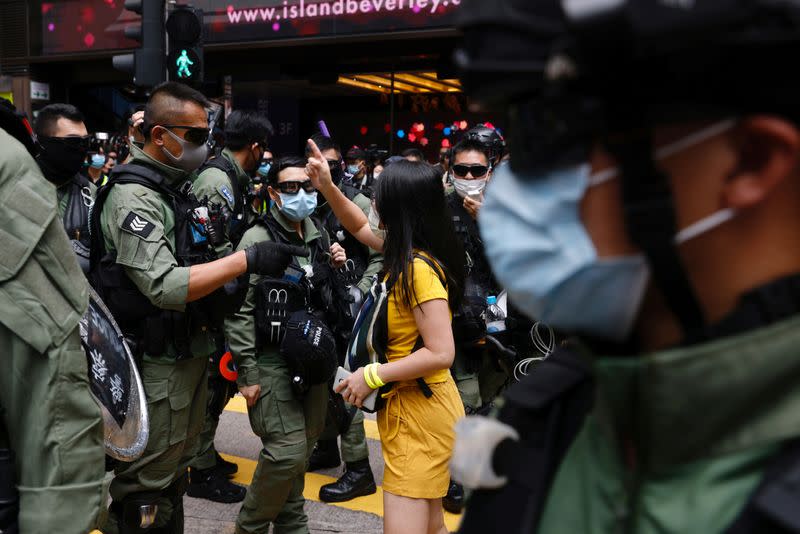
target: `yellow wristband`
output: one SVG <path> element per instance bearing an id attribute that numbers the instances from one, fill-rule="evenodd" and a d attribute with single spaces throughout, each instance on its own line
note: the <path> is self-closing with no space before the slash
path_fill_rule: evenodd
<path id="1" fill-rule="evenodd" d="M 378 386 L 375 385 L 371 378 L 369 371 L 371 366 L 369 365 L 365 367 L 364 368 L 364 372 L 363 370 L 364 378 L 368 386 L 372 389 L 378 389 Z"/>
<path id="2" fill-rule="evenodd" d="M 378 363 L 373 363 L 371 372 L 373 381 L 377 386 L 377 388 L 383 387 L 387 384 L 378 376 L 378 370 L 382 364 Z"/>

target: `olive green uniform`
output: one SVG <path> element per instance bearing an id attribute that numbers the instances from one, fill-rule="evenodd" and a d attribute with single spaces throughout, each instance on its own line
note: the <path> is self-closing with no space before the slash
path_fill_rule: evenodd
<path id="1" fill-rule="evenodd" d="M 237 200 L 233 194 L 234 190 L 226 173 L 220 169 L 209 167 L 201 172 L 193 183 L 193 190 L 196 196 L 200 199 L 207 197 L 209 201 L 225 207 L 232 213 L 236 207 Z M 214 442 L 220 416 L 207 409 L 202 431 L 198 439 L 196 459 L 191 462 L 192 469 L 208 469 L 216 466 L 216 453 Z M 249 184 L 250 178 L 239 164 L 232 152 L 225 148 L 220 156 L 229 161 L 235 170 L 240 190 L 246 190 Z M 226 238 L 215 250 L 219 258 L 225 257 L 234 250 L 230 240 Z M 218 365 L 209 365 L 209 381 L 219 380 L 221 376 Z M 239 223 L 249 226 L 255 216 L 251 209 L 245 208 L 244 215 L 248 219 Z"/>
<path id="2" fill-rule="evenodd" d="M 158 500 L 158 510 L 155 527 L 164 527 L 171 519 L 175 494 L 182 494 L 186 470 L 194 454 L 193 448 L 203 423 L 207 391 L 206 382 L 207 356 L 212 350 L 213 340 L 208 333 L 199 332 L 192 335 L 191 346 L 192 353 L 200 356 L 176 362 L 173 346 L 169 346 L 165 354 L 143 354 L 140 371 L 146 395 L 150 422 L 150 437 L 143 456 L 134 462 L 119 465 L 111 488 L 111 496 L 117 502 L 130 495 L 145 492 L 166 492 Z M 189 267 L 179 267 L 173 252 L 175 248 L 175 216 L 168 199 L 148 188 L 137 184 L 120 184 L 113 187 L 99 216 L 106 249 L 116 251 L 118 264 L 123 266 L 126 274 L 136 286 L 157 308 L 184 312 L 188 293 Z M 177 185 L 189 178 L 185 172 L 158 162 L 136 147 L 132 147 L 133 163 L 144 162 L 159 170 L 168 185 Z M 155 226 L 146 238 L 129 231 L 123 222 L 132 212 Z M 115 532 L 117 518 L 113 510 L 103 531 L 107 534 Z"/>
<path id="3" fill-rule="evenodd" d="M 72 251 L 57 213 L 55 189 L 41 174 L 39 168 L 20 143 L 0 129 L 0 198 L 3 204 L 0 214 L 0 246 L 4 252 L 0 257 L 0 344 L 3 348 L 4 369 L 0 376 L 0 446 L 7 445 L 16 452 L 16 475 L 20 497 L 19 529 L 23 533 L 59 532 L 80 534 L 92 529 L 105 500 L 103 488 L 104 470 L 103 429 L 100 408 L 90 394 L 86 356 L 79 341 L 78 322 L 88 305 L 87 284 Z"/>
<path id="4" fill-rule="evenodd" d="M 238 383 L 239 387 L 259 384 L 262 388 L 256 405 L 247 409 L 252 429 L 262 440 L 263 445 L 256 470 L 237 520 L 237 532 L 266 534 L 272 522 L 276 534 L 303 534 L 308 532 L 303 493 L 307 461 L 324 426 L 327 407 L 327 384 L 315 385 L 301 398 L 293 392 L 288 367 L 275 346 L 257 347 L 255 319 L 256 287 L 262 277 L 251 274 L 247 298 L 239 312 L 230 316 L 225 323 L 225 333 L 239 371 Z M 303 239 L 298 235 L 277 208 L 273 207 L 270 213 L 291 237 L 291 244 L 312 248 L 311 243 L 322 236 L 309 218 L 302 221 Z M 260 225 L 255 225 L 246 232 L 238 248 L 242 250 L 253 244 L 271 239 L 267 229 Z M 308 264 L 309 258 L 297 257 L 301 266 Z"/>
<path id="5" fill-rule="evenodd" d="M 368 449 L 364 427 L 364 416 L 362 410 L 356 410 L 351 422 L 347 429 L 341 436 L 341 458 L 346 463 L 354 463 L 368 458 Z M 369 261 L 366 269 L 357 286 L 363 295 L 367 294 L 371 288 L 373 277 L 379 273 L 383 267 L 383 255 L 379 252 L 370 249 Z M 339 433 L 334 421 L 329 418 L 320 439 L 325 440 L 335 440 Z M 371 206 L 371 200 L 362 194 L 357 194 L 352 200 L 368 217 Z M 325 204 L 319 208 L 330 210 L 329 205 Z"/>

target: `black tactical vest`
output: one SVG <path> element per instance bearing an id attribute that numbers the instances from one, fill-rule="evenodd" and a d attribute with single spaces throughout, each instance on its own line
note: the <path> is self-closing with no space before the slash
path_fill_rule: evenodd
<path id="1" fill-rule="evenodd" d="M 223 171 L 227 176 L 230 182 L 234 199 L 234 208 L 232 212 L 227 211 L 227 207 L 223 206 L 223 213 L 226 219 L 226 225 L 229 238 L 235 250 L 238 245 L 244 233 L 248 229 L 246 210 L 249 203 L 246 195 L 247 191 L 240 186 L 236 170 L 233 164 L 226 158 L 220 154 L 220 155 L 208 161 L 199 169 L 198 174 L 209 168 L 213 168 Z"/>
<path id="2" fill-rule="evenodd" d="M 341 224 L 327 203 L 316 213 L 312 217 L 317 225 L 325 228 L 332 240 L 336 241 L 344 248 L 347 255 L 348 261 L 345 267 L 335 272 L 339 282 L 345 286 L 357 285 L 361 280 L 369 264 L 370 250 L 351 235 Z M 344 184 L 341 189 L 345 196 L 352 201 L 362 192 L 350 185 Z"/>
<path id="3" fill-rule="evenodd" d="M 453 322 L 454 337 L 457 344 L 464 346 L 471 346 L 484 337 L 486 332 L 485 323 L 482 316 L 487 307 L 486 302 L 487 297 L 491 295 L 497 295 L 500 289 L 493 276 L 485 253 L 482 240 L 476 223 L 463 206 L 463 199 L 454 192 L 446 198 L 451 211 L 455 230 L 462 243 L 465 253 L 465 287 L 463 303 L 454 315 Z"/>
<path id="4" fill-rule="evenodd" d="M 256 288 L 256 308 L 255 312 L 257 339 L 259 346 L 278 346 L 283 339 L 287 322 L 292 313 L 305 309 L 312 312 L 330 326 L 330 316 L 329 311 L 335 300 L 332 290 L 333 269 L 329 266 L 328 253 L 330 245 L 324 229 L 318 227 L 320 237 L 311 243 L 311 266 L 314 274 L 307 276 L 295 257 L 283 278 L 262 277 Z M 287 244 L 291 242 L 285 229 L 269 214 L 265 214 L 254 222 L 265 228 L 273 241 Z"/>
<path id="5" fill-rule="evenodd" d="M 202 206 L 191 192 L 191 184 L 187 181 L 178 189 L 168 186 L 159 172 L 146 164 L 134 163 L 115 167 L 108 184 L 99 188 L 90 219 L 91 234 L 98 237 L 92 240 L 90 281 L 111 311 L 126 336 L 135 342 L 137 352 L 158 356 L 167 352 L 172 346 L 178 360 L 193 357 L 189 347 L 192 335 L 202 330 L 221 328 L 225 315 L 239 309 L 246 293 L 246 282 L 243 288 L 222 288 L 200 300 L 186 305 L 186 313 L 160 309 L 154 306 L 127 276 L 123 267 L 116 262 L 116 251 L 106 251 L 99 218 L 105 202 L 113 187 L 120 184 L 138 184 L 159 193 L 168 201 L 175 215 L 175 257 L 180 267 L 188 267 L 216 260 L 204 224 L 197 218 L 195 209 Z"/>
<path id="6" fill-rule="evenodd" d="M 87 247 L 90 247 L 89 213 L 93 202 L 89 180 L 84 176 L 77 173 L 63 189 L 59 190 L 59 202 L 63 194 L 67 196 L 67 204 L 63 216 L 63 225 L 70 240 L 77 240 Z"/>

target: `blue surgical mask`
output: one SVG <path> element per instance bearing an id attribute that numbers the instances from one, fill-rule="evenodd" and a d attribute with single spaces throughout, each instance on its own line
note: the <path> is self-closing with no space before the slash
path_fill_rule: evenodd
<path id="1" fill-rule="evenodd" d="M 91 160 L 90 166 L 93 168 L 98 169 L 102 168 L 105 164 L 106 160 L 105 155 L 97 153 L 92 155 Z"/>
<path id="2" fill-rule="evenodd" d="M 353 176 L 357 175 L 360 171 L 360 169 L 359 165 L 347 165 L 347 173 Z"/>
<path id="3" fill-rule="evenodd" d="M 265 163 L 261 164 L 257 171 L 257 174 L 262 177 L 265 178 L 267 177 L 269 172 L 271 168 L 271 164 Z"/>
<path id="4" fill-rule="evenodd" d="M 643 255 L 600 258 L 581 220 L 579 208 L 587 189 L 618 176 L 614 168 L 592 176 L 588 164 L 554 170 L 542 176 L 520 178 L 513 174 L 510 166 L 500 166 L 495 173 L 479 215 L 480 227 L 488 258 L 499 281 L 507 290 L 511 301 L 530 317 L 569 333 L 598 337 L 620 342 L 628 338 L 636 321 L 650 278 L 649 266 Z M 711 230 L 734 217 L 733 210 L 721 210 L 683 229 L 675 237 L 675 243 L 680 244 Z M 733 125 L 732 120 L 712 126 L 658 150 L 655 157 L 664 158 L 721 133 Z"/>
<path id="5" fill-rule="evenodd" d="M 301 189 L 298 193 L 294 195 L 279 193 L 281 201 L 280 212 L 293 222 L 299 222 L 310 216 L 314 212 L 317 207 L 317 193 L 308 193 Z"/>

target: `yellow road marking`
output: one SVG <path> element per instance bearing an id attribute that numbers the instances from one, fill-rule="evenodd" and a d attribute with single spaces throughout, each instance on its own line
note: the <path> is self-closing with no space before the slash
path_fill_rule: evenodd
<path id="1" fill-rule="evenodd" d="M 245 414 L 247 414 L 247 409 L 246 400 L 240 395 L 236 395 L 230 400 L 225 409 L 227 411 L 235 412 Z M 380 440 L 379 434 L 376 421 L 368 419 L 365 419 L 364 424 L 367 439 Z"/>
<path id="2" fill-rule="evenodd" d="M 360 497 L 344 503 L 325 503 L 330 505 L 351 510 L 370 513 L 383 517 L 383 491 L 379 485 L 376 494 Z M 240 467 L 233 481 L 243 485 L 249 486 L 258 462 L 249 459 L 222 454 L 220 455 L 228 461 L 234 462 Z M 334 478 L 315 473 L 306 473 L 305 482 L 304 497 L 308 500 L 319 502 L 319 491 L 322 485 L 335 482 Z M 458 528 L 461 516 L 445 512 L 445 522 L 449 532 L 455 532 Z"/>

